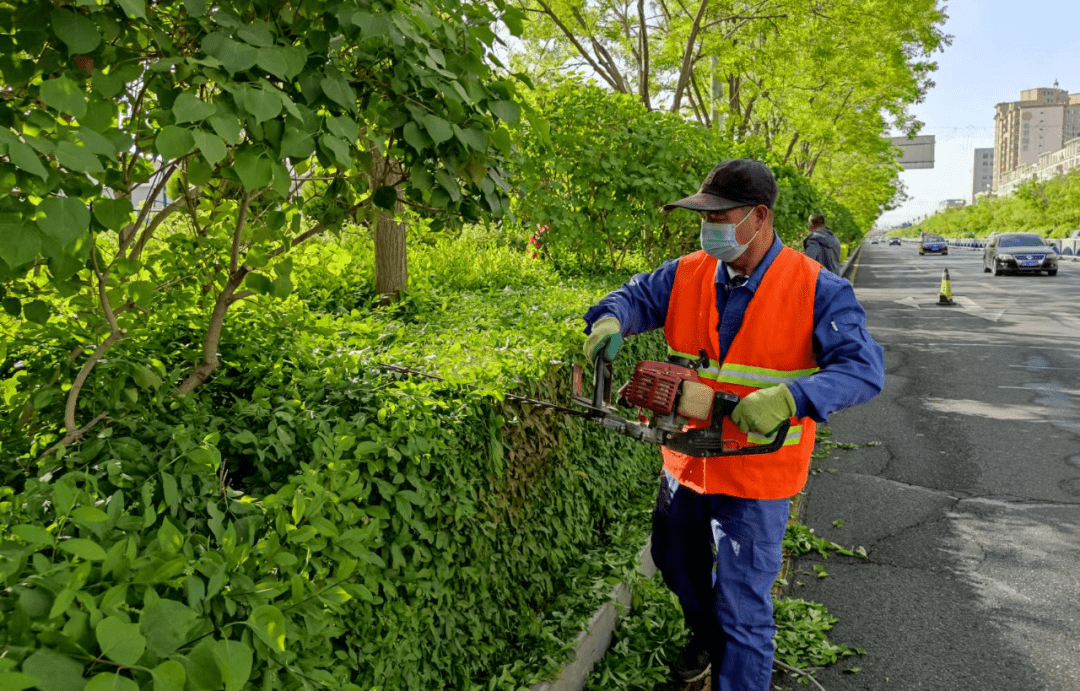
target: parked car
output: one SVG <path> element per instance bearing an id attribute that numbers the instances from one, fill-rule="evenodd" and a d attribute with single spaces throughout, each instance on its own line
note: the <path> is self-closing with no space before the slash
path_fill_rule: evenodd
<path id="1" fill-rule="evenodd" d="M 898 237 L 891 237 L 888 241 L 888 245 L 890 246 L 894 245 L 899 246 L 901 245 L 901 239 Z"/>
<path id="2" fill-rule="evenodd" d="M 1048 246 L 1040 235 L 1033 233 L 1000 233 L 991 238 L 983 254 L 984 272 L 997 276 L 1006 272 L 1038 274 L 1042 270 L 1050 276 L 1056 275 L 1058 270 L 1056 253 Z"/>
<path id="3" fill-rule="evenodd" d="M 924 255 L 927 253 L 937 253 L 943 255 L 948 255 L 948 245 L 946 241 L 942 236 L 933 234 L 923 234 L 920 239 L 918 249 L 920 255 Z"/>

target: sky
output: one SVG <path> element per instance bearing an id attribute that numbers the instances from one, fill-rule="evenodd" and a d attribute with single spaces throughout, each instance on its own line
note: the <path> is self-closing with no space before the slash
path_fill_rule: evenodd
<path id="1" fill-rule="evenodd" d="M 934 55 L 939 67 L 932 78 L 935 83 L 923 102 L 910 110 L 924 125 L 920 135 L 935 135 L 935 161 L 933 169 L 905 170 L 899 175 L 911 200 L 879 217 L 878 226 L 890 227 L 934 213 L 943 199 L 971 199 L 974 148 L 993 147 L 995 104 L 1019 99 L 1021 90 L 1057 85 L 1071 93 L 1080 93 L 1080 3 L 1075 0 L 955 0 L 946 4 L 944 32 L 953 36 L 952 45 Z"/>

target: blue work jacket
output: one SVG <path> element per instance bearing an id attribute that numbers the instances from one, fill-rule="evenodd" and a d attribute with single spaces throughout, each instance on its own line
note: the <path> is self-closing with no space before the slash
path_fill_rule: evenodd
<path id="1" fill-rule="evenodd" d="M 807 416 L 824 423 L 833 412 L 868 401 L 880 392 L 884 383 L 883 351 L 866 329 L 866 315 L 848 281 L 829 271 L 819 271 L 814 306 L 813 348 L 820 371 L 788 384 L 796 405 L 796 417 Z M 664 326 L 679 258 L 666 262 L 653 272 L 637 274 L 620 288 L 610 293 L 584 314 L 587 334 L 596 321 L 605 316 L 612 316 L 619 320 L 623 336 L 644 333 Z M 774 236 L 774 244 L 743 286 L 731 287 L 725 262 L 718 262 L 716 276 L 717 306 L 720 316 L 718 328 L 722 362 L 741 326 L 745 311 L 766 272 L 784 245 Z"/>

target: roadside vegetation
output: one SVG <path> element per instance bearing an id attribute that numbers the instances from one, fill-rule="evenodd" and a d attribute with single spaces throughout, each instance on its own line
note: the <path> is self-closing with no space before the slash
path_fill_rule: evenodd
<path id="1" fill-rule="evenodd" d="M 1080 227 L 1080 171 L 1074 170 L 1065 175 L 1044 181 L 1033 180 L 1024 183 L 1011 196 L 980 198 L 976 204 L 954 209 L 948 209 L 934 215 L 904 233 L 908 235 L 924 232 L 936 233 L 948 238 L 969 237 L 982 237 L 995 232 L 1033 232 L 1048 238 L 1065 238 Z"/>

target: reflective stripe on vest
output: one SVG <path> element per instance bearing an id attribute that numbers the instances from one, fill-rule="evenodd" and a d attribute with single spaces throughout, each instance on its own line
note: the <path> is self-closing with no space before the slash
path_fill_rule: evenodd
<path id="1" fill-rule="evenodd" d="M 744 397 L 757 390 L 797 380 L 818 371 L 813 352 L 813 310 L 819 264 L 785 246 L 767 269 L 745 312 L 742 323 L 722 363 L 720 357 L 716 292 L 717 261 L 700 251 L 681 258 L 669 302 L 665 333 L 671 355 L 697 361 L 704 349 L 711 365 L 698 373 L 707 385 Z M 736 457 L 695 458 L 663 448 L 665 469 L 682 484 L 700 493 L 723 494 L 756 499 L 780 499 L 795 495 L 805 484 L 817 426 L 811 418 L 791 418 L 791 426 L 782 448 L 773 453 Z M 722 421 L 724 438 L 752 444 L 768 444 L 772 439 L 756 433 L 744 434 L 729 420 Z M 709 423 L 691 420 L 687 428 L 703 427 Z"/>

